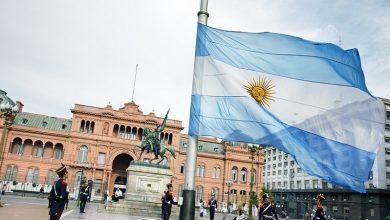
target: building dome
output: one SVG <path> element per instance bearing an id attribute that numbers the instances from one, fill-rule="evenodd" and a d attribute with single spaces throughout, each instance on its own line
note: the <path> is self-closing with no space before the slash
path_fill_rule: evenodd
<path id="1" fill-rule="evenodd" d="M 15 106 L 15 102 L 8 97 L 6 92 L 0 89 L 0 105 L 4 105 L 2 104 L 6 105 L 8 104 L 12 106 L 12 107 Z"/>

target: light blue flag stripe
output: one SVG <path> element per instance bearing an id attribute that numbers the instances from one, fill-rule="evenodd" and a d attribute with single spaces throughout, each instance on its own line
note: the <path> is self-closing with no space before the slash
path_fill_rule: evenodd
<path id="1" fill-rule="evenodd" d="M 286 35 L 271 33 L 249 33 L 226 31 L 213 28 L 198 24 L 198 32 L 197 39 L 196 56 L 210 56 L 218 60 L 238 68 L 252 70 L 306 81 L 317 82 L 356 87 L 365 92 L 369 93 L 366 87 L 363 73 L 361 69 L 359 54 L 356 49 L 347 50 L 345 51 L 335 45 L 326 43 L 317 43 L 309 41 L 296 37 Z"/>

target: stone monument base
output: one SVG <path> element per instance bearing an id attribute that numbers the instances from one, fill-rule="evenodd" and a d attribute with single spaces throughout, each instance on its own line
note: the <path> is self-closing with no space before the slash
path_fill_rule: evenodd
<path id="1" fill-rule="evenodd" d="M 131 201 L 153 203 L 157 203 L 161 204 L 161 198 L 164 194 L 164 190 L 167 189 L 166 185 L 171 182 L 172 172 L 168 166 L 159 166 L 152 164 L 146 164 L 136 161 L 132 161 L 130 165 L 127 169 L 127 182 L 125 198 L 127 201 Z"/>

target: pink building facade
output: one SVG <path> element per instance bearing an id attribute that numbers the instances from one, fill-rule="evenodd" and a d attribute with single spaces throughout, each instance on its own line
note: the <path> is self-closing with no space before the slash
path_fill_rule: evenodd
<path id="1" fill-rule="evenodd" d="M 140 153 L 139 145 L 143 138 L 144 128 L 154 129 L 163 122 L 163 117 L 158 117 L 154 113 L 144 114 L 134 102 L 127 103 L 121 108 L 117 110 L 109 106 L 102 108 L 76 104 L 72 110 L 73 118 L 67 119 L 23 112 L 21 103 L 17 102 L 19 106 L 19 112 L 7 133 L 0 138 L 4 138 L 2 161 L 0 169 L 0 175 L 1 187 L 5 187 L 7 191 L 38 191 L 42 185 L 47 192 L 57 177 L 54 171 L 63 163 L 68 167 L 69 175 L 68 181 L 71 197 L 77 197 L 81 178 L 89 181 L 93 187 L 92 198 L 98 200 L 103 198 L 104 192 L 108 191 L 111 196 L 115 187 L 125 189 L 126 181 L 126 169 L 132 160 L 137 160 Z M 218 202 L 228 202 L 226 180 L 232 179 L 233 184 L 230 189 L 230 201 L 238 206 L 249 201 L 251 160 L 248 148 L 246 144 L 219 141 L 213 138 L 199 138 L 196 179 L 196 201 L 209 199 L 212 193 L 216 195 Z M 160 135 L 161 144 L 172 146 L 176 151 L 176 160 L 168 154 L 168 160 L 163 162 L 170 166 L 173 173 L 172 181 L 176 198 L 180 197 L 184 181 L 186 150 L 188 143 L 188 136 L 181 133 L 183 129 L 182 121 L 168 119 L 164 130 Z M 259 193 L 262 185 L 263 155 L 260 151 L 255 154 L 253 166 L 255 174 L 253 191 Z M 147 161 L 153 158 L 153 154 L 144 154 L 140 160 Z M 4 118 L 0 116 L 0 132 L 4 131 Z"/>

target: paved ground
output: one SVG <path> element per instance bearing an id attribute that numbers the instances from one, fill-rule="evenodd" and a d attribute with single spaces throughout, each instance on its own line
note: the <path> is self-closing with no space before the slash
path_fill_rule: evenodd
<path id="1" fill-rule="evenodd" d="M 5 207 L 0 207 L 0 219 L 11 220 L 18 220 L 22 219 L 35 220 L 40 220 L 49 219 L 48 210 L 48 200 L 45 198 L 24 197 L 18 196 L 7 195 L 2 197 L 1 198 L 0 202 L 5 203 Z M 79 210 L 74 201 L 73 200 L 69 202 L 68 210 L 64 210 L 64 212 L 61 219 L 66 220 L 102 220 L 106 219 L 111 220 L 160 220 L 160 219 L 144 217 L 140 216 L 133 216 L 121 214 L 114 214 L 102 212 L 98 211 L 98 210 L 103 208 L 103 204 L 95 203 L 87 203 L 86 210 L 85 208 L 86 213 L 79 213 Z M 222 215 L 216 212 L 215 220 L 223 220 Z M 200 213 L 196 213 L 197 215 L 195 219 L 200 220 L 208 220 L 209 216 L 201 218 L 197 216 Z M 231 220 L 237 215 L 228 215 L 226 220 Z M 171 220 L 177 220 L 177 218 L 171 218 Z"/>
<path id="2" fill-rule="evenodd" d="M 25 219 L 34 220 L 40 220 L 49 219 L 47 207 L 48 203 L 47 199 L 6 195 L 1 198 L 1 201 L 6 204 L 4 207 L 0 207 L 0 219 L 13 220 Z M 102 204 L 96 203 L 87 203 L 86 209 L 86 213 L 80 213 L 74 201 L 70 201 L 69 204 L 68 209 L 64 211 L 61 219 L 66 220 L 75 220 L 79 219 L 92 220 L 101 220 L 105 219 L 114 220 L 161 220 L 159 219 L 127 215 L 119 214 L 112 214 L 108 213 L 98 212 L 98 209 L 102 207 Z M 222 220 L 222 215 L 216 214 L 215 220 Z M 226 220 L 232 220 L 236 215 L 231 215 L 226 218 Z M 201 220 L 208 220 L 209 216 L 201 218 L 195 218 Z M 171 220 L 176 220 L 175 218 L 171 218 Z"/>

